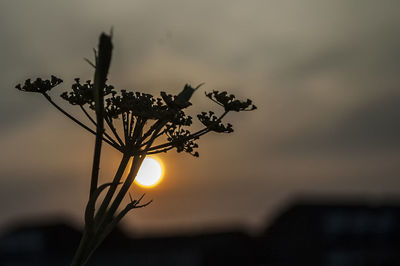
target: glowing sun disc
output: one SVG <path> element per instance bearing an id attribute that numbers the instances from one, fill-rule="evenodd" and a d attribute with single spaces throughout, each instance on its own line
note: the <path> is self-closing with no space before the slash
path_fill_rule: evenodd
<path id="1" fill-rule="evenodd" d="M 143 187 L 152 187 L 156 185 L 161 181 L 162 175 L 162 167 L 160 162 L 154 158 L 150 157 L 146 157 L 143 162 L 141 166 L 135 179 L 135 182 L 139 185 Z"/>

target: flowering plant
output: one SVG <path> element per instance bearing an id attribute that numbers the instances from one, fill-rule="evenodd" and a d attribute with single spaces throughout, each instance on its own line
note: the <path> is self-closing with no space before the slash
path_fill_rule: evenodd
<path id="1" fill-rule="evenodd" d="M 60 78 L 53 76 L 48 80 L 38 78 L 33 81 L 29 79 L 15 87 L 20 91 L 40 93 L 57 109 L 85 130 L 96 136 L 89 197 L 85 212 L 85 225 L 82 238 L 71 265 L 85 265 L 92 254 L 116 225 L 130 210 L 147 206 L 152 201 L 142 202 L 144 195 L 134 200 L 128 192 L 144 159 L 148 155 L 166 152 L 174 148 L 178 152 L 186 152 L 194 156 L 199 157 L 197 140 L 202 136 L 210 132 L 227 133 L 233 132 L 232 124 L 223 124 L 222 119 L 230 112 L 250 111 L 256 109 L 251 100 L 241 101 L 236 99 L 234 95 L 224 92 L 214 91 L 205 94 L 208 98 L 222 107 L 224 111 L 218 116 L 212 111 L 202 113 L 196 116 L 205 127 L 193 133 L 189 130 L 193 119 L 183 111 L 191 105 L 190 99 L 193 94 L 202 84 L 194 88 L 187 83 L 179 94 L 173 95 L 164 92 L 160 93 L 161 98 L 156 98 L 149 94 L 122 90 L 118 91 L 111 85 L 107 84 L 107 76 L 110 65 L 113 45 L 111 35 L 101 34 L 99 42 L 98 52 L 95 51 L 95 63 L 88 62 L 95 68 L 94 81 L 87 81 L 83 83 L 77 78 L 70 91 L 61 93 L 61 98 L 65 100 L 70 104 L 79 107 L 92 125 L 92 127 L 77 119 L 58 105 L 51 97 L 49 93 L 52 89 L 63 82 Z M 122 153 L 122 159 L 114 177 L 111 182 L 99 185 L 98 180 L 101 150 L 103 141 Z M 131 202 L 121 209 L 119 208 L 127 193 Z M 130 159 L 132 161 L 128 176 L 122 181 L 123 172 L 128 168 Z M 101 202 L 97 202 L 101 193 L 106 190 L 105 195 Z M 156 139 L 163 139 L 162 144 L 156 144 Z M 89 114 L 94 111 L 95 117 Z"/>

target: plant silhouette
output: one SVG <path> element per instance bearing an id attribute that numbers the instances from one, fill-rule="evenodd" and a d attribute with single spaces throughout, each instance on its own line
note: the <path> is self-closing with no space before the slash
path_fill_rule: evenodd
<path id="1" fill-rule="evenodd" d="M 40 93 L 57 109 L 81 127 L 95 136 L 95 144 L 89 198 L 84 214 L 85 224 L 82 238 L 71 265 L 85 265 L 93 253 L 122 218 L 131 210 L 149 205 L 152 201 L 143 202 L 144 195 L 134 200 L 128 192 L 144 159 L 148 155 L 166 152 L 173 149 L 179 152 L 186 152 L 194 156 L 199 157 L 197 140 L 202 136 L 210 132 L 227 133 L 233 132 L 232 124 L 223 124 L 222 119 L 230 112 L 250 111 L 256 109 L 251 100 L 241 101 L 226 92 L 213 91 L 205 94 L 209 99 L 222 107 L 222 114 L 218 115 L 211 111 L 199 113 L 197 117 L 204 127 L 194 133 L 189 130 L 192 123 L 192 117 L 185 114 L 184 110 L 191 105 L 190 99 L 192 95 L 203 83 L 194 88 L 187 83 L 179 94 L 173 95 L 161 92 L 161 98 L 156 98 L 149 94 L 122 90 L 118 91 L 111 85 L 107 84 L 107 77 L 112 55 L 112 35 L 102 33 L 99 40 L 98 51 L 95 50 L 95 63 L 88 61 L 95 69 L 94 81 L 81 82 L 79 78 L 75 79 L 70 91 L 61 93 L 61 98 L 81 109 L 94 129 L 79 120 L 58 105 L 51 97 L 49 93 L 52 89 L 63 82 L 60 78 L 53 76 L 48 80 L 38 78 L 32 82 L 29 78 L 24 84 L 19 84 L 15 87 L 20 91 Z M 99 185 L 98 181 L 101 152 L 103 141 L 122 153 L 122 158 L 114 177 L 109 183 Z M 121 209 L 120 205 L 128 193 L 131 202 Z M 129 168 L 128 176 L 122 181 L 123 174 Z M 105 197 L 100 201 L 99 196 L 104 191 Z M 160 143 L 155 141 L 159 139 L 164 141 Z M 90 113 L 94 111 L 94 119 Z"/>

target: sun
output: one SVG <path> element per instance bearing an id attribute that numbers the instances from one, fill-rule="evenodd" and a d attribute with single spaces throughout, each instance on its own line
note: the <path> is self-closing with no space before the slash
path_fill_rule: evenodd
<path id="1" fill-rule="evenodd" d="M 143 187 L 149 188 L 158 185 L 162 178 L 163 172 L 163 170 L 161 162 L 153 157 L 146 157 L 143 162 L 141 166 L 135 179 L 135 182 L 139 185 Z"/>

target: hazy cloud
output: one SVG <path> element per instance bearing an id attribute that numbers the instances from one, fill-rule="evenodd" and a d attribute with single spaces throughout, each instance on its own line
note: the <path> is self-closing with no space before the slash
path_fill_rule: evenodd
<path id="1" fill-rule="evenodd" d="M 358 106 L 351 112 L 349 112 L 333 121 L 321 121 L 318 127 L 310 128 L 307 130 L 297 132 L 290 138 L 274 147 L 276 151 L 286 152 L 298 154 L 310 154 L 349 153 L 360 153 L 365 152 L 369 153 L 380 152 L 383 150 L 394 151 L 400 151 L 400 113 L 398 109 L 400 102 L 400 95 L 393 95 L 391 96 L 380 97 L 369 102 L 365 102 L 363 106 Z"/>
<path id="2" fill-rule="evenodd" d="M 109 81 L 120 88 L 136 89 L 157 94 L 161 90 L 176 92 L 187 82 L 194 84 L 206 81 L 205 89 L 228 89 L 241 97 L 253 99 L 259 108 L 256 112 L 229 117 L 236 130 L 230 137 L 209 136 L 201 143 L 199 160 L 182 162 L 182 156 L 165 157 L 174 170 L 164 184 L 166 191 L 158 194 L 170 208 L 183 197 L 192 196 L 186 204 L 200 207 L 211 199 L 219 199 L 213 209 L 213 221 L 239 213 L 248 220 L 262 216 L 262 208 L 272 208 L 256 201 L 268 196 L 268 200 L 281 199 L 302 189 L 311 191 L 356 189 L 361 176 L 368 176 L 358 192 L 369 193 L 379 184 L 380 191 L 393 191 L 393 177 L 398 171 L 396 157 L 399 150 L 399 105 L 400 33 L 399 1 L 323 1 L 313 0 L 295 1 L 261 0 L 239 1 L 158 1 L 154 0 L 124 1 L 48 1 L 16 1 L 0 2 L 0 31 L 1 35 L 0 88 L 3 95 L 0 99 L 0 146 L 10 152 L 0 155 L 2 184 L 0 193 L 11 199 L 9 191 L 26 194 L 33 182 L 24 182 L 27 170 L 49 176 L 58 169 L 64 176 L 77 175 L 86 176 L 85 165 L 90 163 L 90 137 L 70 124 L 60 115 L 48 115 L 53 111 L 39 95 L 22 94 L 14 89 L 15 84 L 30 77 L 58 75 L 66 82 L 54 91 L 54 99 L 76 78 L 90 79 L 93 73 L 91 67 L 82 58 L 92 56 L 92 48 L 96 46 L 99 33 L 114 27 L 114 53 Z M 200 92 L 194 95 L 193 113 L 209 108 L 210 104 Z M 228 208 L 233 193 L 246 202 L 243 206 Z M 373 177 L 381 171 L 388 179 L 386 185 Z M 185 188 L 169 202 L 168 197 L 181 186 Z M 74 187 L 68 181 L 63 190 L 73 194 Z M 23 211 L 23 201 L 18 199 L 13 206 Z M 10 173 L 20 177 L 19 181 L 9 181 Z M 230 183 L 226 189 L 217 180 Z M 147 214 L 157 221 L 156 212 Z M 198 216 L 207 220 L 207 211 Z M 185 176 L 187 172 L 192 172 L 193 179 Z M 205 194 L 198 193 L 199 187 L 205 190 Z M 41 164 L 41 155 L 47 160 Z M 215 186 L 220 190 L 206 189 Z"/>

